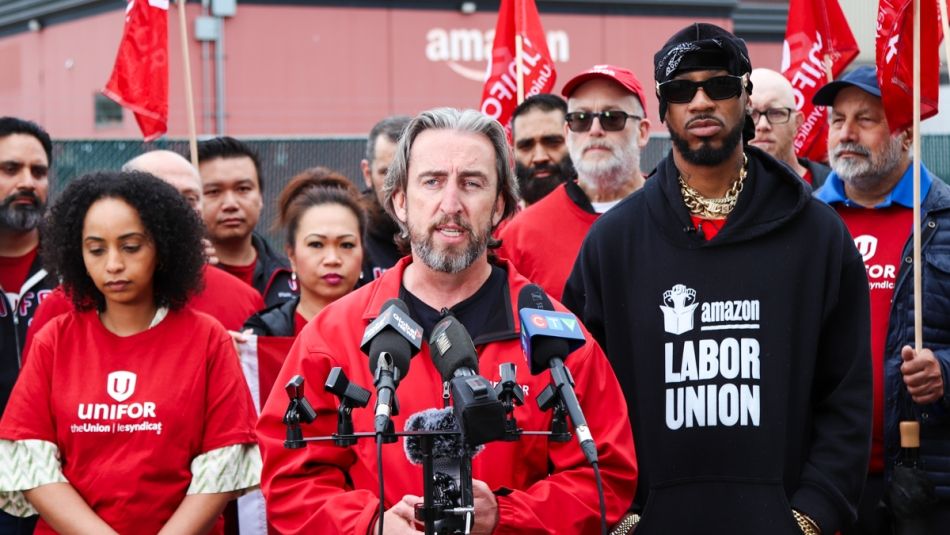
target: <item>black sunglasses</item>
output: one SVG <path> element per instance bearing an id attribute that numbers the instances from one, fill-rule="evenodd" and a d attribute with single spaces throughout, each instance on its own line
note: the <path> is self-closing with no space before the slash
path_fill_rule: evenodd
<path id="1" fill-rule="evenodd" d="M 617 110 L 612 111 L 594 112 L 585 112 L 581 111 L 568 113 L 564 115 L 569 129 L 574 132 L 588 132 L 592 126 L 594 118 L 598 118 L 600 122 L 601 128 L 605 131 L 618 131 L 623 130 L 628 119 L 641 120 L 640 116 L 629 114 L 623 111 Z"/>
<path id="2" fill-rule="evenodd" d="M 675 103 L 679 104 L 691 102 L 695 96 L 698 89 L 702 88 L 707 97 L 714 100 L 723 100 L 733 98 L 740 95 L 748 75 L 739 76 L 723 75 L 710 78 L 700 82 L 683 79 L 672 80 L 656 84 L 657 95 L 669 103 Z"/>

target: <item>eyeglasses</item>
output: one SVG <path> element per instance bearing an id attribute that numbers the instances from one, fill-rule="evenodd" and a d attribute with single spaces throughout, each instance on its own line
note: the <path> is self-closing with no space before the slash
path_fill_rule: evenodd
<path id="1" fill-rule="evenodd" d="M 783 124 L 788 122 L 793 109 L 785 107 L 780 108 L 770 108 L 764 111 L 761 111 L 753 109 L 750 115 L 754 124 L 758 124 L 760 118 L 764 116 L 767 122 L 772 125 L 779 124 Z"/>
<path id="2" fill-rule="evenodd" d="M 600 122 L 601 128 L 605 131 L 618 131 L 623 130 L 628 119 L 641 120 L 640 116 L 629 114 L 623 111 L 617 110 L 597 112 L 585 112 L 581 111 L 568 113 L 565 117 L 568 127 L 572 132 L 588 132 L 592 126 L 594 118 L 598 118 Z"/>
<path id="3" fill-rule="evenodd" d="M 714 100 L 723 100 L 738 97 L 746 83 L 748 74 L 741 76 L 723 75 L 710 78 L 700 82 L 683 79 L 672 80 L 656 84 L 656 90 L 659 97 L 670 103 L 682 104 L 691 102 L 695 96 L 698 89 L 702 88 L 707 97 Z"/>

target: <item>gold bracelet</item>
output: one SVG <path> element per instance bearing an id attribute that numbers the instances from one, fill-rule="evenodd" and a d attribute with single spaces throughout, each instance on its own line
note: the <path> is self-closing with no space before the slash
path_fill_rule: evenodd
<path id="1" fill-rule="evenodd" d="M 817 524 L 808 516 L 792 508 L 792 513 L 799 527 L 804 535 L 821 535 L 821 531 Z"/>

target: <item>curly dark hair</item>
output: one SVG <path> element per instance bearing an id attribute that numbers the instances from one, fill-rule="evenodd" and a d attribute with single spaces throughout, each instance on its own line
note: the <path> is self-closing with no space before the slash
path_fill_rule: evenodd
<path id="1" fill-rule="evenodd" d="M 203 268 L 205 261 L 201 239 L 204 233 L 203 226 L 196 213 L 174 187 L 148 173 L 136 171 L 90 173 L 72 181 L 58 197 L 47 214 L 42 233 L 41 253 L 48 271 L 60 279 L 64 288 L 78 310 L 105 309 L 105 299 L 86 270 L 82 252 L 82 235 L 85 217 L 91 205 L 104 197 L 124 200 L 137 211 L 149 237 L 155 245 L 157 266 L 153 278 L 153 292 L 156 306 L 177 310 L 184 306 L 188 299 L 201 288 Z"/>

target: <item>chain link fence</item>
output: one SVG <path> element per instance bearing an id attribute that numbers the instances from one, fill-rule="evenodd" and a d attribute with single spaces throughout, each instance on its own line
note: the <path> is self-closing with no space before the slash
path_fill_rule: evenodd
<path id="1" fill-rule="evenodd" d="M 359 164 L 365 153 L 366 139 L 359 137 L 332 138 L 242 139 L 258 152 L 261 159 L 264 206 L 257 229 L 273 243 L 281 243 L 276 233 L 272 232 L 273 222 L 277 219 L 276 200 L 278 193 L 295 174 L 309 167 L 324 166 L 341 172 L 362 189 L 364 184 Z M 71 180 L 86 173 L 98 170 L 117 170 L 127 161 L 143 152 L 159 149 L 171 150 L 184 155 L 188 155 L 188 143 L 184 140 L 162 140 L 150 144 L 135 140 L 62 140 L 54 142 L 53 169 L 51 189 L 53 198 Z M 924 136 L 922 143 L 922 161 L 932 172 L 946 180 L 950 180 L 950 136 Z M 642 169 L 649 171 L 666 155 L 670 146 L 669 137 L 655 135 L 641 154 Z"/>

